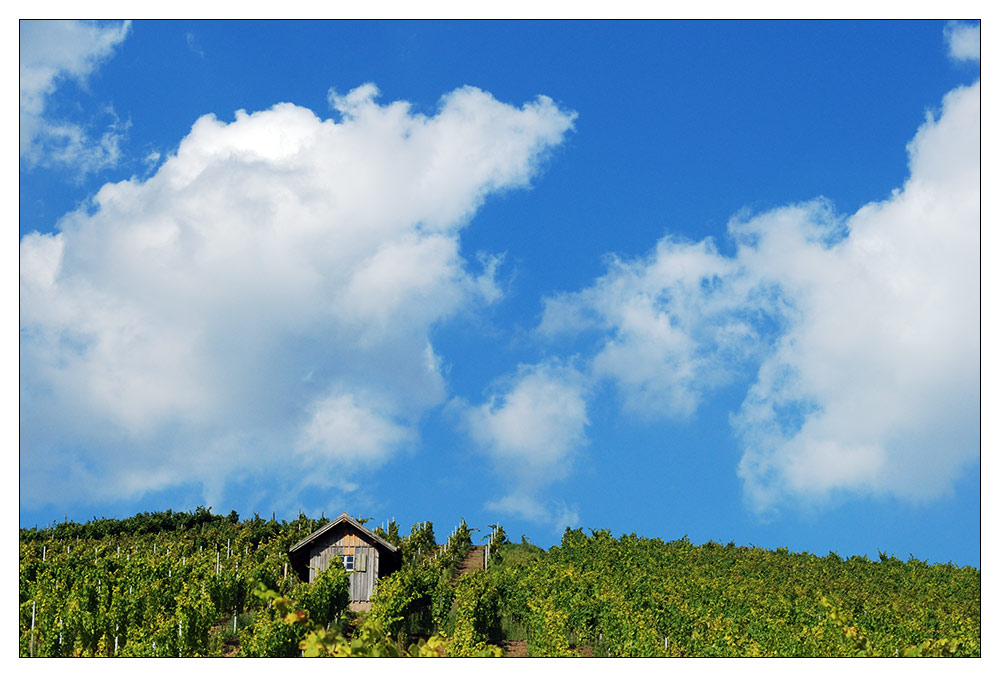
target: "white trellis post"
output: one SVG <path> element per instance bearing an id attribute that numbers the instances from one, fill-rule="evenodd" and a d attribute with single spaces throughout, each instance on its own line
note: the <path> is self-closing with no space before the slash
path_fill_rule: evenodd
<path id="1" fill-rule="evenodd" d="M 33 657 L 34 632 L 35 628 L 36 604 L 35 600 L 32 604 L 31 631 L 29 639 L 29 657 Z"/>

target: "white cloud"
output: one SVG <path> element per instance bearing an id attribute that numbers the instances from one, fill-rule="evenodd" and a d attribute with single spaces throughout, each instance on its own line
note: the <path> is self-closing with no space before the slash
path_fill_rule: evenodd
<path id="1" fill-rule="evenodd" d="M 483 506 L 486 510 L 519 517 L 525 520 L 541 524 L 549 525 L 555 533 L 560 533 L 568 527 L 573 528 L 579 526 L 580 520 L 577 510 L 568 506 L 563 502 L 556 500 L 542 501 L 530 494 L 514 493 L 495 501 L 489 501 Z"/>
<path id="2" fill-rule="evenodd" d="M 206 59 L 206 55 L 199 45 L 196 36 L 190 32 L 185 33 L 185 40 L 188 47 L 191 51 L 202 59 Z"/>
<path id="3" fill-rule="evenodd" d="M 572 294 L 563 294 L 546 299 L 540 333 L 552 337 L 565 332 L 599 328 L 607 334 L 591 365 L 592 376 L 612 380 L 620 389 L 627 409 L 644 417 L 668 416 L 681 419 L 693 414 L 707 385 L 723 383 L 728 378 L 725 365 L 717 358 L 719 353 L 734 355 L 749 351 L 748 339 L 755 337 L 755 329 L 741 314 L 731 295 L 749 291 L 738 279 L 741 270 L 735 262 L 719 256 L 712 242 L 687 243 L 665 238 L 645 260 L 626 262 L 614 257 L 609 262 L 610 272 L 588 289 Z"/>
<path id="4" fill-rule="evenodd" d="M 980 61 L 980 25 L 951 21 L 946 24 L 944 31 L 945 40 L 948 46 L 950 58 L 960 61 Z"/>
<path id="5" fill-rule="evenodd" d="M 120 145 L 127 125 L 120 122 L 112 111 L 106 131 L 94 139 L 82 125 L 67 120 L 50 118 L 46 113 L 47 101 L 66 80 L 75 80 L 79 86 L 85 86 L 88 78 L 125 38 L 130 30 L 130 22 L 101 25 L 90 21 L 20 21 L 19 89 L 20 156 L 29 166 L 59 164 L 72 166 L 83 172 L 92 171 L 117 162 L 121 154 Z"/>
<path id="6" fill-rule="evenodd" d="M 486 452 L 500 471 L 502 483 L 510 489 L 510 495 L 487 504 L 487 508 L 511 512 L 536 521 L 564 521 L 570 513 L 563 509 L 554 512 L 540 503 L 536 496 L 544 488 L 567 475 L 572 465 L 574 454 L 586 441 L 586 428 L 588 424 L 586 387 L 583 376 L 573 368 L 552 362 L 533 365 L 521 365 L 515 375 L 506 380 L 502 387 L 504 391 L 478 407 L 458 404 L 466 428 L 473 441 Z"/>
<path id="7" fill-rule="evenodd" d="M 945 99 L 940 120 L 928 119 L 909 146 L 911 176 L 901 191 L 886 201 L 865 206 L 846 221 L 847 237 L 828 249 L 815 250 L 802 267 L 787 265 L 803 248 L 802 243 L 780 248 L 767 246 L 770 215 L 743 226 L 763 239 L 756 252 L 760 274 L 773 276 L 791 292 L 796 317 L 771 356 L 766 359 L 735 423 L 746 447 L 739 469 L 752 499 L 761 505 L 771 502 L 777 492 L 825 496 L 842 489 L 892 494 L 907 499 L 928 499 L 947 493 L 963 467 L 979 455 L 979 85 L 952 91 Z"/>
<path id="8" fill-rule="evenodd" d="M 571 453 L 585 441 L 585 429 L 588 423 L 584 387 L 581 375 L 571 368 L 547 364 L 528 366 L 522 365 L 504 395 L 492 397 L 486 404 L 465 411 L 465 421 L 472 438 L 509 472 L 526 484 L 536 483 L 545 484 L 566 474 Z"/>
<path id="9" fill-rule="evenodd" d="M 447 396 L 439 359 L 427 338 L 434 323 L 497 298 L 493 261 L 470 264 L 459 251 L 459 233 L 489 192 L 528 184 L 544 151 L 562 140 L 574 118 L 543 97 L 518 109 L 471 87 L 444 96 L 438 113 L 429 117 L 411 113 L 406 103 L 375 104 L 373 85 L 350 92 L 341 123 L 320 119 L 308 110 L 286 103 L 250 115 L 240 110 L 230 124 L 205 115 L 150 178 L 105 185 L 86 208 L 64 216 L 55 235 L 30 234 L 21 239 L 21 344 L 22 460 L 22 500 L 26 505 L 45 500 L 53 485 L 32 469 L 68 465 L 97 480 L 64 486 L 67 496 L 122 495 L 189 482 L 220 482 L 256 471 L 293 481 L 318 464 L 341 478 L 357 467 L 377 464 L 415 439 L 416 419 Z"/>
<path id="10" fill-rule="evenodd" d="M 604 336 L 591 363 L 592 376 L 615 382 L 631 410 L 670 417 L 690 415 L 707 392 L 740 370 L 756 368 L 756 378 L 733 422 L 744 450 L 738 471 L 752 506 L 764 510 L 786 499 L 821 500 L 846 491 L 877 493 L 918 500 L 946 494 L 963 467 L 978 457 L 979 386 L 979 83 L 947 94 L 939 119 L 929 115 L 909 146 L 911 177 L 886 201 L 869 204 L 849 217 L 840 217 L 823 199 L 731 221 L 728 232 L 738 245 L 735 256 L 720 256 L 710 240 L 693 244 L 664 239 L 647 259 L 632 262 L 612 261 L 609 273 L 585 291 L 548 298 L 539 331 L 549 336 L 598 328 Z"/>
<path id="11" fill-rule="evenodd" d="M 405 425 L 392 420 L 393 407 L 383 405 L 378 397 L 372 398 L 361 392 L 355 393 L 341 389 L 336 389 L 330 396 L 315 402 L 310 406 L 311 414 L 298 444 L 298 450 L 309 458 L 310 462 L 319 465 L 331 463 L 352 467 L 360 463 L 377 464 L 382 462 L 402 445 L 414 438 L 413 432 Z"/>

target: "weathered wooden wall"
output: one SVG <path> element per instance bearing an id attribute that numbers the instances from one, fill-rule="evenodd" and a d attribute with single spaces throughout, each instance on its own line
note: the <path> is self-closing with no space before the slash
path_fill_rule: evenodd
<path id="1" fill-rule="evenodd" d="M 317 570 L 324 570 L 332 564 L 342 566 L 341 555 L 354 555 L 356 570 L 350 574 L 350 593 L 352 602 L 370 600 L 376 582 L 379 563 L 379 553 L 372 543 L 367 542 L 358 534 L 343 528 L 336 528 L 310 547 L 309 558 L 309 582 L 313 581 Z M 359 556 L 366 556 L 365 571 L 357 570 Z"/>

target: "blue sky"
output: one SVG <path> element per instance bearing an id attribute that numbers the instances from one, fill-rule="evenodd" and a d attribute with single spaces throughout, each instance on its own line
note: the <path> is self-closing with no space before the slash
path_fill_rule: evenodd
<path id="1" fill-rule="evenodd" d="M 444 534 L 462 516 L 474 527 L 500 520 L 510 534 L 548 547 L 568 525 L 645 535 L 877 557 L 879 551 L 934 561 L 980 564 L 979 24 L 935 22 L 138 22 L 127 24 L 20 24 L 20 525 L 207 505 L 244 514 L 351 513 L 410 524 L 430 518 Z"/>

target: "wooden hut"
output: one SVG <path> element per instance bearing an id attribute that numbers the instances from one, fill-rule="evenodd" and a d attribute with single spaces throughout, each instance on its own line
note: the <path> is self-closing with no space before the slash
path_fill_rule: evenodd
<path id="1" fill-rule="evenodd" d="M 367 529 L 345 512 L 338 517 L 289 548 L 288 555 L 293 568 L 304 581 L 312 582 L 317 571 L 324 570 L 333 563 L 344 567 L 350 574 L 350 593 L 352 608 L 363 608 L 368 605 L 378 579 L 399 569 L 401 564 L 401 552 L 398 548 Z"/>

